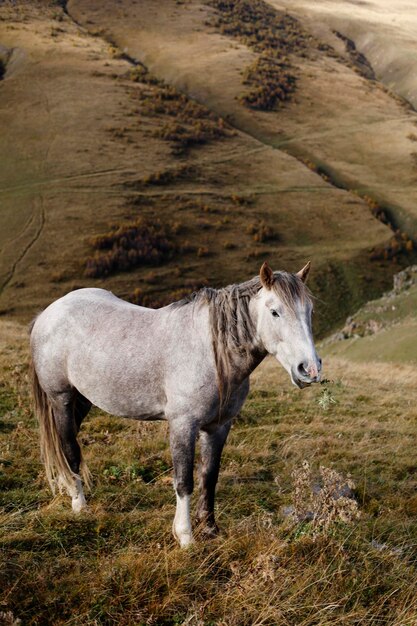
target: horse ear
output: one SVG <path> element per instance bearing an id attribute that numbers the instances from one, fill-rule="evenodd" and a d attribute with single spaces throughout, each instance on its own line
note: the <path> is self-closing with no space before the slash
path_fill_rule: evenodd
<path id="1" fill-rule="evenodd" d="M 307 278 L 308 277 L 311 265 L 310 261 L 308 261 L 306 265 L 296 274 L 303 282 L 306 282 Z"/>
<path id="2" fill-rule="evenodd" d="M 275 279 L 274 276 L 273 272 L 271 268 L 268 263 L 269 262 L 264 262 L 260 269 L 260 279 L 263 286 L 267 289 L 271 289 Z"/>

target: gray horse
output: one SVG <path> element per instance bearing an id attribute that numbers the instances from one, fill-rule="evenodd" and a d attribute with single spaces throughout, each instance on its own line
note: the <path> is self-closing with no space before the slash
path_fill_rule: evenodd
<path id="1" fill-rule="evenodd" d="M 293 383 L 301 388 L 320 379 L 321 363 L 314 346 L 311 327 L 312 298 L 304 283 L 309 271 L 309 263 L 297 274 L 273 271 L 265 262 L 258 276 L 246 282 L 217 290 L 205 288 L 186 299 L 157 310 L 137 306 L 121 300 L 108 291 L 92 288 L 76 290 L 55 301 L 34 320 L 31 333 L 33 388 L 36 412 L 40 422 L 41 450 L 48 480 L 53 491 L 57 484 L 66 488 L 72 499 L 72 509 L 77 513 L 86 507 L 81 478 L 88 482 L 89 474 L 82 460 L 77 435 L 83 420 L 93 405 L 109 413 L 141 420 L 168 420 L 177 505 L 172 531 L 182 547 L 193 541 L 190 514 L 190 499 L 193 489 L 193 470 L 196 439 L 200 437 L 201 447 L 200 495 L 196 517 L 209 536 L 218 532 L 214 516 L 214 500 L 222 450 L 234 417 L 238 414 L 249 392 L 249 376 L 267 354 L 274 355 L 289 373 Z"/>

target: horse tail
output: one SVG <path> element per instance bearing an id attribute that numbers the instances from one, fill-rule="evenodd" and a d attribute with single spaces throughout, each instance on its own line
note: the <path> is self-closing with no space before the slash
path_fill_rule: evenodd
<path id="1" fill-rule="evenodd" d="M 30 360 L 30 370 L 34 408 L 35 413 L 38 419 L 40 432 L 40 442 L 41 458 L 44 464 L 46 476 L 52 492 L 54 495 L 56 491 L 57 484 L 60 491 L 65 487 L 71 495 L 74 490 L 75 480 L 80 477 L 74 472 L 71 469 L 64 453 L 60 437 L 57 428 L 51 403 L 47 395 L 41 386 L 32 359 Z M 91 480 L 91 475 L 87 467 L 81 457 L 81 464 L 80 469 L 81 476 L 86 486 L 90 488 Z"/>

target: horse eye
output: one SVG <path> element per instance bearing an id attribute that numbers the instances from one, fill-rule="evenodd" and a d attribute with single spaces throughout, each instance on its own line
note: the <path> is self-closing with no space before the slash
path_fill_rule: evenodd
<path id="1" fill-rule="evenodd" d="M 280 317 L 279 314 L 276 310 L 272 310 L 271 312 L 273 317 Z"/>

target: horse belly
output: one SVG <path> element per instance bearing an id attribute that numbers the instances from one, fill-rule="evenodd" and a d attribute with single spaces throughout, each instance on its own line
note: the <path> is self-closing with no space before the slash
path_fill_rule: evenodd
<path id="1" fill-rule="evenodd" d="M 151 367 L 143 371 L 132 369 L 115 367 L 113 362 L 112 368 L 84 368 L 82 373 L 77 369 L 69 368 L 69 377 L 72 385 L 95 406 L 109 413 L 120 416 L 143 420 L 164 419 L 166 403 L 162 385 L 158 383 L 155 375 L 155 370 Z"/>

